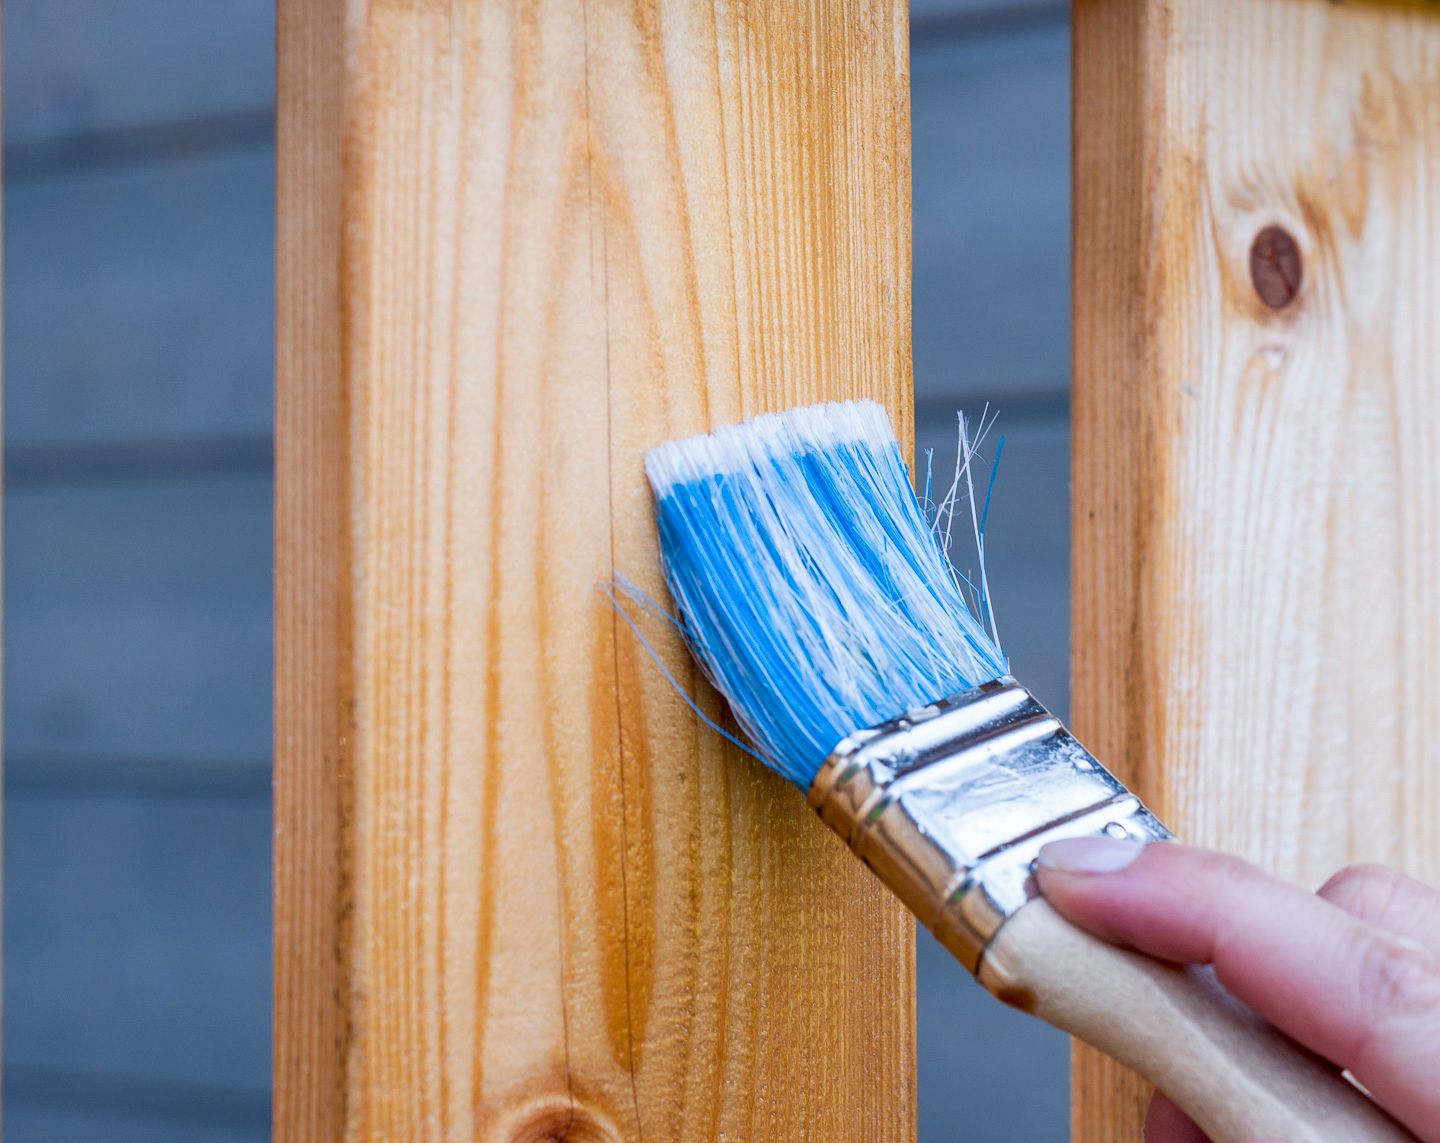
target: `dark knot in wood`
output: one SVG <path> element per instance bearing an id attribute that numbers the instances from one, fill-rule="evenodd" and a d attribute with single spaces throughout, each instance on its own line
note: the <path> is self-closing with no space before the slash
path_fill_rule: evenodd
<path id="1" fill-rule="evenodd" d="M 1277 311 L 1286 308 L 1299 293 L 1303 278 L 1302 256 L 1296 239 L 1280 225 L 1270 225 L 1261 230 L 1251 245 L 1249 259 L 1252 282 L 1257 294 L 1266 306 Z"/>

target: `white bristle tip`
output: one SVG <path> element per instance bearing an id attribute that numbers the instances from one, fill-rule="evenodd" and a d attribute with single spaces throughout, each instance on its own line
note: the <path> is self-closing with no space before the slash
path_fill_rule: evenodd
<path id="1" fill-rule="evenodd" d="M 654 491 L 661 496 L 673 486 L 723 474 L 740 472 L 778 456 L 798 454 L 808 448 L 831 448 L 853 443 L 865 443 L 879 450 L 897 441 L 886 410 L 873 400 L 821 403 L 778 413 L 761 414 L 741 424 L 722 427 L 716 431 L 662 444 L 645 453 L 645 469 Z"/>

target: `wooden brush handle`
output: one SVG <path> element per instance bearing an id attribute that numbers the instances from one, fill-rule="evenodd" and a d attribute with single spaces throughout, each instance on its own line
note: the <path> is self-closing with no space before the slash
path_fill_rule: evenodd
<path id="1" fill-rule="evenodd" d="M 1217 1143 L 1248 1143 L 1261 1139 L 1302 1143 L 1414 1139 L 1328 1063 L 1301 1049 L 1224 991 L 1208 969 L 1174 967 L 1112 946 L 1068 923 L 1041 898 L 1030 903 L 1005 922 L 983 956 L 978 978 L 996 997 L 1032 1013 L 1104 1051 L 1165 1091 Z"/>

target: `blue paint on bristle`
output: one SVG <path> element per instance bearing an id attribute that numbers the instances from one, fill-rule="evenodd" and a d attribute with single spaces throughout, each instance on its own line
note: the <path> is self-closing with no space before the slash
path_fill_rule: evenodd
<path id="1" fill-rule="evenodd" d="M 706 435 L 660 446 L 645 456 L 654 496 L 666 579 L 689 646 L 766 763 L 804 790 L 823 761 L 846 735 L 1007 673 L 1007 661 L 981 617 L 990 615 L 982 587 L 973 610 L 910 484 L 909 474 L 885 411 L 872 401 L 822 405 L 762 417 Z"/>

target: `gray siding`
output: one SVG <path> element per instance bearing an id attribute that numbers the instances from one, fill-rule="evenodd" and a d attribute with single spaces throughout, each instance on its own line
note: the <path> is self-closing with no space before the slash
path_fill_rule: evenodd
<path id="1" fill-rule="evenodd" d="M 268 0 L 14 0 L 5 11 L 5 746 L 5 1125 L 13 1143 L 68 1140 L 242 1143 L 268 1135 L 270 1002 L 270 718 L 273 285 L 273 9 Z M 997 406 L 1006 443 L 988 537 L 997 613 L 1016 671 L 1061 708 L 1067 685 L 1068 53 L 1065 5 L 1046 0 L 914 0 L 915 352 L 921 442 L 942 467 L 953 452 L 953 410 Z M 921 1138 L 1056 1141 L 1065 1137 L 1065 1041 L 992 1003 L 927 937 L 920 953 Z"/>
<path id="2" fill-rule="evenodd" d="M 14 369 L 6 387 L 6 445 L 15 448 L 268 436 L 272 425 L 274 181 L 274 147 L 246 145 L 157 162 L 125 163 L 14 181 L 5 187 L 5 259 L 11 274 L 6 299 L 5 361 Z"/>
<path id="3" fill-rule="evenodd" d="M 6 736 L 5 907 L 5 1132 L 14 1141 L 253 1143 L 268 1136 L 270 1003 L 270 444 L 273 356 L 273 6 L 263 0 L 20 0 L 5 11 Z"/>
<path id="4" fill-rule="evenodd" d="M 5 10 L 5 146 L 63 141 L 143 129 L 152 131 L 199 119 L 223 120 L 257 111 L 264 115 L 272 109 L 275 71 L 273 50 L 274 8 L 272 0 L 58 0 L 16 0 Z"/>

